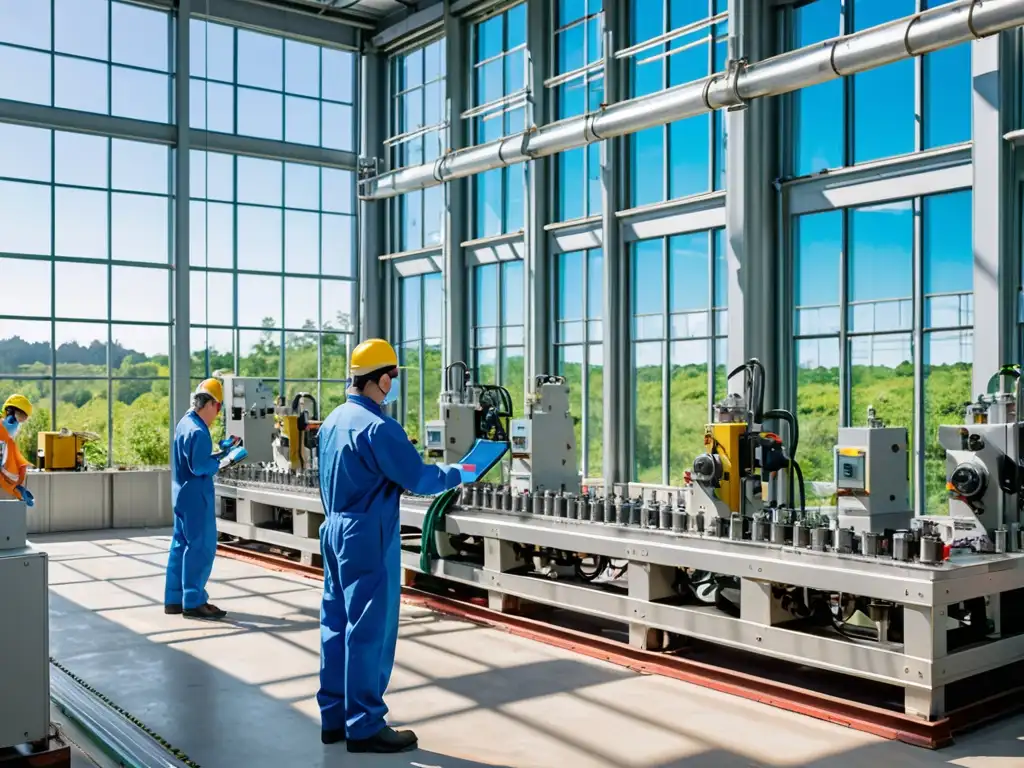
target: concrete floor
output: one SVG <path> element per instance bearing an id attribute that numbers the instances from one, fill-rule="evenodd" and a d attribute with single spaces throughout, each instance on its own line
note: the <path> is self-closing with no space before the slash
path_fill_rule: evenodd
<path id="1" fill-rule="evenodd" d="M 1024 767 L 1024 716 L 962 738 L 955 746 L 935 754 L 673 680 L 639 674 L 561 650 L 410 607 L 403 607 L 397 663 L 388 700 L 394 724 L 416 728 L 422 749 L 402 756 L 354 756 L 338 746 L 321 746 L 317 708 L 319 587 L 315 582 L 227 559 L 218 559 L 210 586 L 211 600 L 230 611 L 229 622 L 217 625 L 164 616 L 161 605 L 167 535 L 122 532 L 39 537 L 33 543 L 50 553 L 51 654 L 203 766 L 341 766 L 363 764 L 425 768 L 473 768 L 491 765 L 537 768 L 563 767 L 725 768 L 759 766 L 855 767 L 952 765 L 967 768 Z"/>

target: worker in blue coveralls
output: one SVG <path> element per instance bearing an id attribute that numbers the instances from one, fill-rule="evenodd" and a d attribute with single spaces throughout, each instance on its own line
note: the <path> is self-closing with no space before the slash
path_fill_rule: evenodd
<path id="1" fill-rule="evenodd" d="M 412 731 L 396 731 L 386 725 L 387 708 L 382 699 L 389 683 L 395 657 L 400 606 L 400 496 L 404 489 L 420 495 L 435 495 L 462 483 L 460 469 L 424 463 L 400 424 L 383 412 L 382 407 L 399 400 L 398 356 L 386 340 L 372 338 L 354 347 L 350 362 L 351 383 L 346 401 L 331 413 L 319 429 L 320 485 L 326 517 L 320 531 L 324 576 L 324 589 L 321 612 L 321 685 L 318 698 L 322 721 L 322 740 L 326 745 L 347 739 L 348 752 L 394 753 L 416 748 L 418 739 Z"/>
<path id="2" fill-rule="evenodd" d="M 192 407 L 177 424 L 172 445 L 172 499 L 174 526 L 167 567 L 164 605 L 166 614 L 202 619 L 222 619 L 226 612 L 210 604 L 205 587 L 211 574 L 216 553 L 217 539 L 213 475 L 233 462 L 229 452 L 241 442 L 237 437 L 227 439 L 221 445 L 222 451 L 214 454 L 210 428 L 220 412 L 223 400 L 223 386 L 218 379 L 207 379 L 199 384 L 192 396 Z"/>

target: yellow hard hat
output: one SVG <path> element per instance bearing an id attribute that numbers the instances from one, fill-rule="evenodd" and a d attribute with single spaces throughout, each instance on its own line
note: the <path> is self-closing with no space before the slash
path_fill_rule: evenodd
<path id="1" fill-rule="evenodd" d="M 350 363 L 350 375 L 354 377 L 369 374 L 382 369 L 398 367 L 398 357 L 390 343 L 382 339 L 377 338 L 364 341 L 357 345 L 352 351 Z"/>
<path id="2" fill-rule="evenodd" d="M 32 413 L 32 406 L 27 397 L 21 394 L 11 394 L 4 403 L 2 410 L 4 414 L 10 406 L 25 413 L 27 417 L 31 417 Z"/>
<path id="3" fill-rule="evenodd" d="M 223 403 L 223 386 L 220 380 L 213 378 L 202 381 L 195 390 L 195 394 L 204 393 L 214 398 L 219 403 Z"/>

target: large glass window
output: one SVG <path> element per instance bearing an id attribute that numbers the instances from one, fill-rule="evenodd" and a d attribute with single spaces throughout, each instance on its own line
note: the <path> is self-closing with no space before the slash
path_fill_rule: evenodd
<path id="1" fill-rule="evenodd" d="M 794 121 L 792 171 L 796 175 L 808 175 L 819 171 L 962 142 L 971 139 L 971 86 L 970 43 L 963 44 L 797 91 L 789 97 Z M 923 10 L 940 6 L 953 0 L 830 0 L 818 0 L 791 11 L 790 48 L 803 47 L 915 14 L 919 1 Z"/>
<path id="2" fill-rule="evenodd" d="M 5 0 L 0 5 L 0 98 L 68 109 L 164 123 L 169 121 L 170 82 L 169 13 L 111 0 Z"/>
<path id="3" fill-rule="evenodd" d="M 478 382 L 484 384 L 500 384 L 509 390 L 515 414 L 521 413 L 525 403 L 524 338 L 524 285 L 523 262 L 518 260 L 474 267 L 472 271 L 473 287 L 473 316 L 472 363 Z"/>
<path id="4" fill-rule="evenodd" d="M 720 229 L 638 242 L 632 246 L 632 321 L 634 399 L 633 478 L 639 482 L 683 484 L 683 473 L 690 468 L 694 457 L 702 450 L 704 425 L 708 422 L 711 403 L 725 394 L 724 369 L 727 351 L 727 280 L 724 230 Z"/>
<path id="5" fill-rule="evenodd" d="M 391 58 L 392 105 L 392 136 L 388 141 L 392 156 L 392 167 L 399 168 L 435 161 L 448 146 L 448 118 L 446 112 L 445 74 L 446 50 L 444 38 Z M 444 230 L 443 221 L 446 184 L 408 193 L 397 198 L 392 204 L 396 226 L 393 236 L 394 251 L 410 251 L 438 245 L 442 242 Z"/>
<path id="6" fill-rule="evenodd" d="M 356 54 L 351 51 L 338 50 L 249 30 L 193 19 L 190 23 L 191 47 L 190 76 L 190 124 L 192 128 L 348 151 L 355 151 L 355 108 Z"/>
<path id="7" fill-rule="evenodd" d="M 522 3 L 472 25 L 472 107 L 462 116 L 472 121 L 473 143 L 482 144 L 525 130 L 525 107 L 528 93 L 526 44 L 527 4 Z M 525 164 L 519 163 L 473 176 L 473 238 L 488 237 L 521 230 L 524 225 Z"/>
<path id="8" fill-rule="evenodd" d="M 441 354 L 442 336 L 441 313 L 443 288 L 441 274 L 435 273 L 403 278 L 399 282 L 401 298 L 400 305 L 400 360 L 405 369 L 399 417 L 410 437 L 423 443 L 425 439 L 424 423 L 438 418 L 442 378 L 442 363 Z"/>
<path id="9" fill-rule="evenodd" d="M 163 465 L 168 463 L 170 306 L 169 151 L 164 146 L 0 123 L 0 271 L 16 280 L 20 290 L 7 293 L 0 311 L 0 390 L 24 393 L 35 405 L 33 416 L 17 440 L 26 458 L 35 460 L 37 432 L 62 428 L 93 432 L 99 437 L 85 446 L 90 465 Z"/>
<path id="10" fill-rule="evenodd" d="M 602 324 L 603 310 L 603 252 L 599 249 L 558 254 L 556 264 L 555 341 L 558 374 L 566 378 L 570 393 L 571 411 L 575 422 L 576 440 L 584 476 L 603 476 L 603 421 L 604 417 Z"/>
<path id="11" fill-rule="evenodd" d="M 554 36 L 554 78 L 547 84 L 552 89 L 555 118 L 561 120 L 597 111 L 604 100 L 603 23 L 602 0 L 557 0 L 556 25 Z M 600 163 L 600 143 L 593 144 L 560 153 L 555 160 L 556 182 L 553 186 L 555 219 L 561 221 L 597 215 L 601 212 L 602 194 Z"/>
<path id="12" fill-rule="evenodd" d="M 235 369 L 240 375 L 264 378 L 273 391 L 290 399 L 301 390 L 317 395 L 324 413 L 343 399 L 350 339 L 355 327 L 354 289 L 355 261 L 355 180 L 352 172 L 300 164 L 192 150 L 191 156 L 191 263 L 192 377 L 202 378 L 219 369 Z"/>
<path id="13" fill-rule="evenodd" d="M 724 69 L 727 58 L 728 17 L 726 0 L 693 0 L 689 2 L 656 3 L 633 0 L 629 3 L 630 46 L 626 51 L 629 61 L 630 97 L 638 97 L 697 80 Z M 630 205 L 636 207 L 725 188 L 724 115 L 717 111 L 637 132 L 628 137 L 630 168 Z"/>
<path id="14" fill-rule="evenodd" d="M 801 425 L 800 462 L 814 502 L 823 504 L 831 495 L 832 453 L 842 421 L 854 427 L 866 424 L 869 405 L 888 424 L 907 427 L 912 439 L 915 423 L 923 421 L 928 442 L 925 448 L 925 489 L 921 507 L 930 512 L 944 511 L 944 456 L 934 441 L 938 424 L 962 420 L 963 403 L 970 399 L 973 298 L 970 191 L 964 191 L 892 203 L 799 216 L 794 223 L 796 401 Z M 914 342 L 921 339 L 925 379 L 924 403 L 914 401 Z M 916 291 L 922 291 L 923 317 L 916 322 L 913 309 Z M 922 220 L 921 254 L 915 254 L 915 219 Z M 913 277 L 918 258 L 925 284 L 916 288 Z"/>

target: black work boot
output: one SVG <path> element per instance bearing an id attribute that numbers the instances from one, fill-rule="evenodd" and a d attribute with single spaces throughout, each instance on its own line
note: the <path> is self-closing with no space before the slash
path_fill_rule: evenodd
<path id="1" fill-rule="evenodd" d="M 182 610 L 185 617 L 209 620 L 217 620 L 226 617 L 226 612 L 208 603 L 195 608 Z"/>
<path id="2" fill-rule="evenodd" d="M 344 727 L 339 729 L 323 729 L 321 735 L 322 744 L 328 745 L 344 741 L 346 740 L 346 731 Z"/>
<path id="3" fill-rule="evenodd" d="M 182 604 L 165 604 L 164 609 L 164 613 L 167 615 L 181 615 L 183 611 Z"/>
<path id="4" fill-rule="evenodd" d="M 348 752 L 359 753 L 393 753 L 409 751 L 417 747 L 418 741 L 415 733 L 409 730 L 398 731 L 386 726 L 370 738 L 357 740 L 348 740 L 347 745 Z"/>

